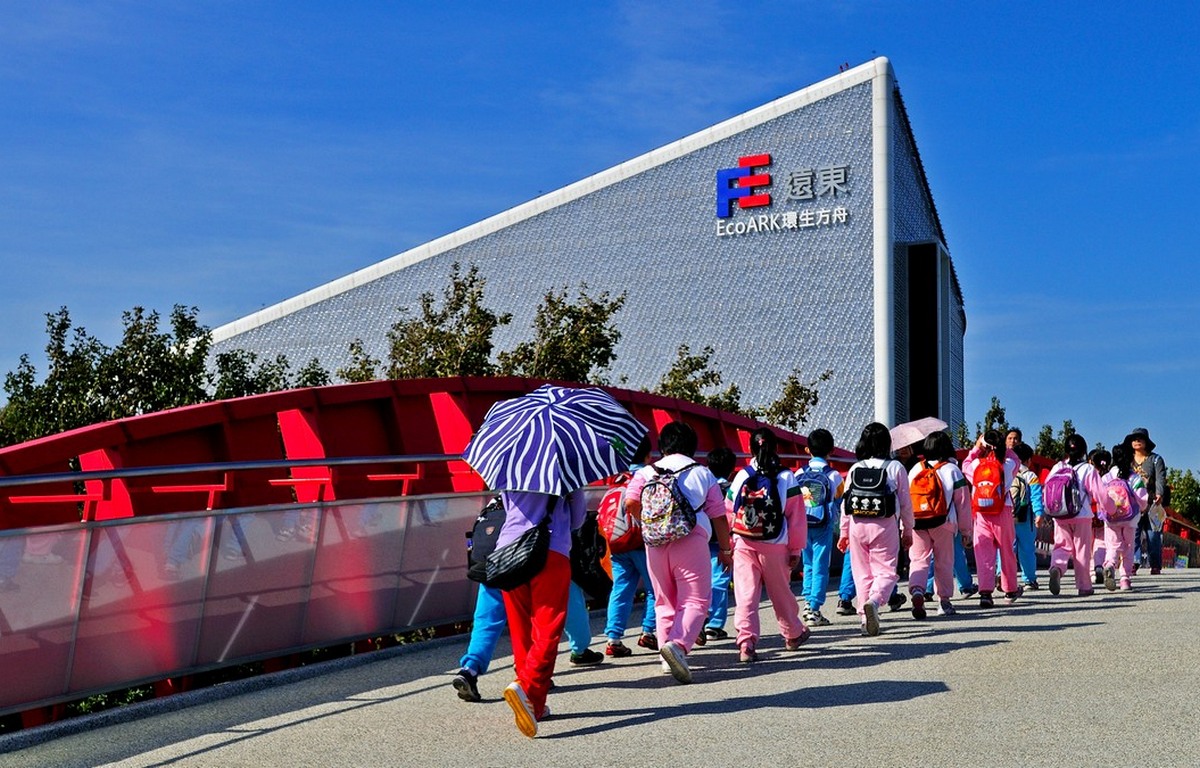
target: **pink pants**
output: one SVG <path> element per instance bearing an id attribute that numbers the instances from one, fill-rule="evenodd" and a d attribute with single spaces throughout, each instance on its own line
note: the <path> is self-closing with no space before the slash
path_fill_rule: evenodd
<path id="1" fill-rule="evenodd" d="M 909 551 L 910 557 L 910 569 L 909 592 L 913 595 L 926 592 L 931 556 L 933 561 L 934 573 L 934 590 L 938 598 L 948 600 L 952 597 L 954 585 L 953 574 L 955 557 L 954 550 L 954 538 L 957 534 L 956 526 L 948 521 L 942 525 L 930 529 L 914 531 L 913 543 Z"/>
<path id="2" fill-rule="evenodd" d="M 801 638 L 807 630 L 800 620 L 797 597 L 791 592 L 787 545 L 750 540 L 734 535 L 733 580 L 736 603 L 734 620 L 739 648 L 755 647 L 760 636 L 759 601 L 764 585 L 769 600 L 771 600 L 781 635 L 787 640 Z"/>
<path id="3" fill-rule="evenodd" d="M 868 600 L 878 607 L 887 603 L 898 581 L 897 567 L 900 542 L 899 528 L 896 518 L 864 518 L 852 517 L 849 526 L 849 543 L 848 548 L 858 601 L 858 614 L 864 621 L 863 607 Z"/>
<path id="4" fill-rule="evenodd" d="M 688 653 L 707 618 L 712 586 L 712 574 L 708 538 L 703 529 L 698 527 L 687 536 L 660 547 L 647 547 L 646 554 L 647 566 L 655 595 L 656 633 L 660 646 L 672 640 L 679 642 Z"/>
<path id="5" fill-rule="evenodd" d="M 1131 580 L 1133 575 L 1133 561 L 1134 543 L 1138 530 L 1138 520 L 1135 516 L 1133 520 L 1116 523 L 1106 523 L 1105 530 L 1105 536 L 1106 556 L 1104 564 L 1105 568 L 1115 568 L 1120 565 L 1122 577 L 1127 580 Z"/>
<path id="6" fill-rule="evenodd" d="M 973 538 L 978 579 L 980 592 L 993 592 L 996 585 L 996 559 L 999 555 L 1001 589 L 1007 593 L 1014 593 L 1018 591 L 1017 565 L 1014 547 L 1015 537 L 1014 521 L 1010 509 L 995 515 L 975 515 Z"/>
<path id="7" fill-rule="evenodd" d="M 1092 591 L 1092 547 L 1093 541 L 1092 518 L 1054 519 L 1054 544 L 1051 554 L 1050 568 L 1057 569 L 1065 575 L 1068 560 L 1074 560 L 1075 565 L 1074 572 L 1077 589 L 1081 592 Z"/>

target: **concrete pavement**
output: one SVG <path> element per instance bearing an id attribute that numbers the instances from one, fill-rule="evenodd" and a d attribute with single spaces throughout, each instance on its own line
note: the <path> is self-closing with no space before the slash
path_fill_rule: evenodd
<path id="1" fill-rule="evenodd" d="M 1200 569 L 1137 576 L 1134 592 L 1075 597 L 1072 585 L 1056 598 L 1044 590 L 1025 595 L 1015 606 L 981 610 L 976 600 L 955 600 L 958 616 L 916 623 L 908 611 L 882 614 L 882 632 L 877 638 L 860 638 L 856 617 L 834 617 L 798 653 L 785 652 L 777 633 L 763 637 L 758 664 L 740 665 L 732 641 L 711 643 L 692 654 L 695 683 L 684 687 L 661 673 L 658 657 L 639 648 L 633 657 L 586 668 L 571 667 L 562 655 L 550 704 L 553 714 L 534 741 L 520 735 L 499 693 L 512 675 L 507 645 L 500 648 L 493 670 L 479 681 L 484 703 L 459 702 L 449 684 L 466 638 L 452 638 L 233 684 L 0 738 L 0 766 L 497 766 L 759 766 L 1059 766 L 1194 765 L 1200 763 L 1200 664 Z M 763 631 L 778 632 L 768 604 L 763 604 Z M 592 626 L 599 633 L 603 616 L 593 613 Z"/>

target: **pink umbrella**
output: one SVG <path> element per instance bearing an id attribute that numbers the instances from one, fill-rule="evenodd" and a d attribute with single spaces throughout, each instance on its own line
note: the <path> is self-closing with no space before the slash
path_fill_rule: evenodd
<path id="1" fill-rule="evenodd" d="M 889 430 L 893 449 L 898 449 L 921 441 L 930 434 L 947 428 L 947 423 L 935 417 L 927 417 L 899 424 Z"/>

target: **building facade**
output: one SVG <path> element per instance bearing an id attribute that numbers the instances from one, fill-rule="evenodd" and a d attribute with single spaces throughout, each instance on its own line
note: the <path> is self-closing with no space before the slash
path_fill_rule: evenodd
<path id="1" fill-rule="evenodd" d="M 808 425 L 828 427 L 840 445 L 852 445 L 866 421 L 894 423 L 933 414 L 956 426 L 964 419 L 963 344 L 966 323 L 961 292 L 890 62 L 879 58 L 593 176 L 214 330 L 214 352 L 243 348 L 271 358 L 282 353 L 298 365 L 316 357 L 330 371 L 348 363 L 350 341 L 362 338 L 368 353 L 386 360 L 387 331 L 424 291 L 440 295 L 454 263 L 477 265 L 486 282 L 485 306 L 514 315 L 512 324 L 498 330 L 493 340 L 501 351 L 531 337 L 534 311 L 545 291 L 587 284 L 589 292 L 626 293 L 626 304 L 614 319 L 622 334 L 609 379 L 631 388 L 653 388 L 674 361 L 679 344 L 714 347 L 713 367 L 741 389 L 745 405 L 769 405 L 792 370 L 809 379 L 830 368 Z"/>

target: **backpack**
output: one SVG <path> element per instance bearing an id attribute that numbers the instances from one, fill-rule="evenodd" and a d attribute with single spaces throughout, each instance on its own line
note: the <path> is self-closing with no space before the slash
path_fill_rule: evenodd
<path id="1" fill-rule="evenodd" d="M 942 482 L 935 465 L 922 461 L 919 469 L 911 479 L 910 488 L 914 519 L 914 529 L 921 530 L 935 528 L 945 523 L 948 517 L 948 506 Z"/>
<path id="2" fill-rule="evenodd" d="M 629 473 L 623 473 L 618 479 L 617 483 L 606 492 L 600 501 L 597 514 L 597 522 L 612 554 L 621 554 L 639 549 L 644 546 L 641 524 L 637 517 L 629 515 L 625 508 L 625 490 L 630 478 Z"/>
<path id="3" fill-rule="evenodd" d="M 1104 517 L 1107 522 L 1123 522 L 1132 519 L 1139 511 L 1139 506 L 1135 496 L 1127 480 L 1116 476 L 1106 475 L 1103 479 L 1104 496 L 1101 501 Z"/>
<path id="4" fill-rule="evenodd" d="M 850 473 L 848 489 L 844 497 L 845 508 L 855 517 L 869 518 L 892 517 L 896 511 L 896 494 L 888 486 L 885 462 L 884 466 L 874 467 L 863 465 L 856 466 Z"/>
<path id="5" fill-rule="evenodd" d="M 697 465 L 693 462 L 675 471 L 668 470 L 652 464 L 651 468 L 656 475 L 647 481 L 641 493 L 641 519 L 643 540 L 648 547 L 663 546 L 688 535 L 696 525 L 696 512 L 678 485 L 678 479 L 681 474 Z"/>
<path id="6" fill-rule="evenodd" d="M 777 486 L 777 473 L 762 472 L 751 467 L 746 467 L 748 475 L 739 490 L 734 502 L 735 514 L 732 527 L 732 532 L 744 538 L 758 540 L 774 540 L 782 533 L 784 516 Z"/>
<path id="7" fill-rule="evenodd" d="M 795 475 L 804 504 L 808 527 L 823 527 L 831 521 L 835 490 L 826 470 L 828 465 L 815 467 L 810 464 Z"/>
<path id="8" fill-rule="evenodd" d="M 1032 500 L 1029 480 L 1025 477 L 1025 473 L 1020 471 L 1015 475 L 1010 488 L 1010 494 L 1013 500 L 1014 521 L 1023 523 L 1028 521 L 1029 515 L 1032 510 Z"/>
<path id="9" fill-rule="evenodd" d="M 973 513 L 988 516 L 999 515 L 1004 509 L 1004 495 L 1006 491 L 1003 466 L 994 454 L 989 454 L 978 463 L 973 473 L 972 482 L 971 504 Z"/>
<path id="10" fill-rule="evenodd" d="M 1066 519 L 1076 517 L 1083 508 L 1082 495 L 1074 468 L 1065 462 L 1060 462 L 1051 469 L 1043 485 L 1045 514 L 1054 519 Z"/>
<path id="11" fill-rule="evenodd" d="M 497 540 L 506 518 L 505 510 L 500 495 L 495 495 L 482 509 L 476 519 L 471 530 L 466 532 L 468 563 L 467 578 L 480 583 L 485 582 L 487 557 L 495 550 Z"/>
<path id="12" fill-rule="evenodd" d="M 572 532 L 572 544 L 570 554 L 571 580 L 589 595 L 598 600 L 606 598 L 611 591 L 612 581 L 602 562 L 607 550 L 605 537 L 598 527 L 597 514 L 589 512 L 580 528 Z"/>

